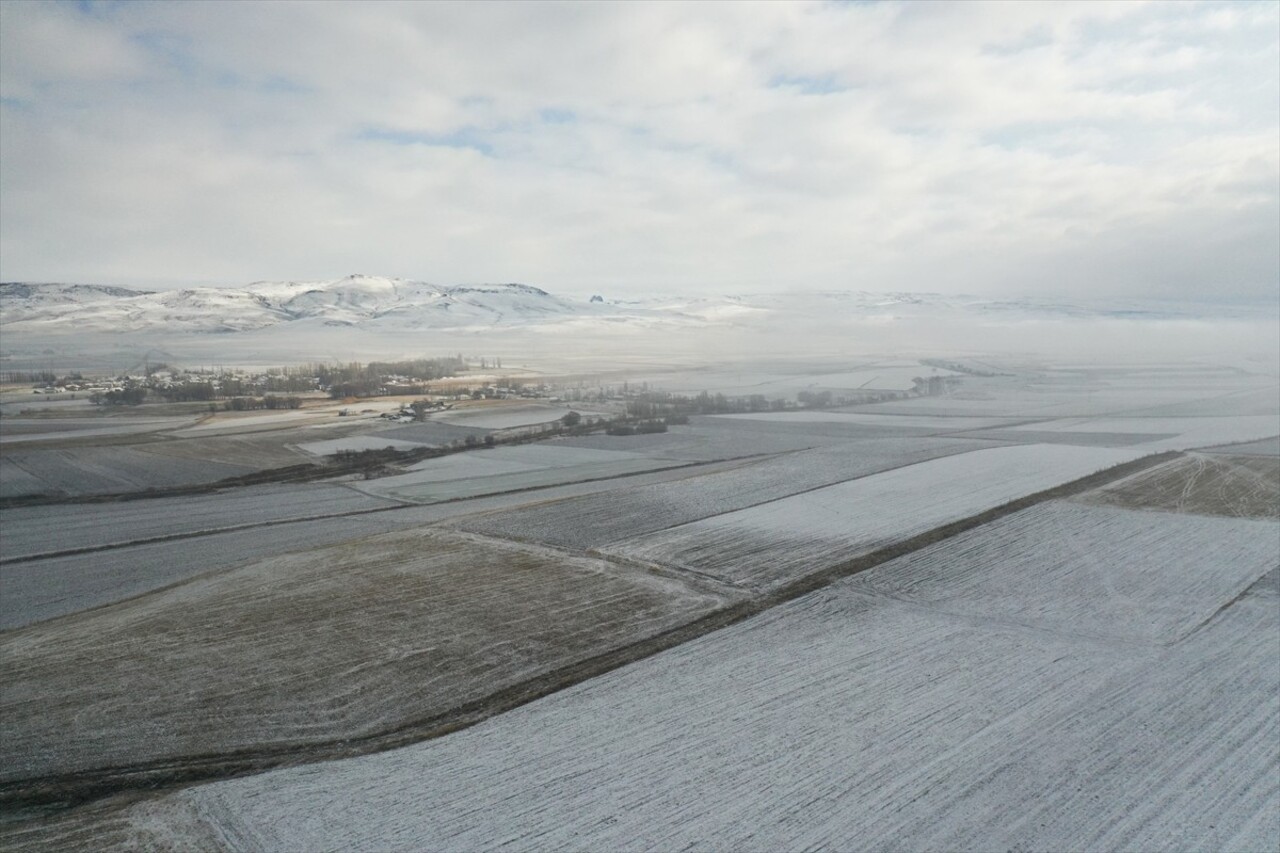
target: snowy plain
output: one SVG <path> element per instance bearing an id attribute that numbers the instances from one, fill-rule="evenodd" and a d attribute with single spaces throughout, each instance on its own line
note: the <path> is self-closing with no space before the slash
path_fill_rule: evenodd
<path id="1" fill-rule="evenodd" d="M 922 437 L 918 438 L 880 438 L 778 454 L 749 461 L 730 470 L 707 473 L 672 481 L 498 513 L 461 522 L 467 530 L 576 548 L 596 548 L 621 540 L 765 503 L 846 480 L 987 446 L 980 442 Z"/>
<path id="2" fill-rule="evenodd" d="M 618 542 L 601 550 L 605 553 L 690 571 L 756 590 L 766 590 L 891 543 L 1146 454 L 1127 450 L 1040 445 L 1023 445 L 970 451 L 901 467 Z"/>
<path id="3" fill-rule="evenodd" d="M 1280 717 L 1280 675 L 1273 658 L 1280 608 L 1274 585 L 1258 584 L 1196 633 L 1168 647 L 1116 642 L 959 616 L 860 592 L 845 582 L 445 738 L 392 752 L 192 788 L 136 819 L 137 836 L 159 842 L 185 832 L 194 813 L 232 850 L 586 849 L 637 850 L 704 849 L 926 850 L 1201 849 L 1265 850 L 1280 844 L 1280 805 L 1274 737 Z"/>

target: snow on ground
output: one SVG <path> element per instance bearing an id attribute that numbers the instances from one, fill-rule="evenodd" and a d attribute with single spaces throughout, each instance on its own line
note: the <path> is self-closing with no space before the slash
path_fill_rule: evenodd
<path id="1" fill-rule="evenodd" d="M 1280 524 L 1273 521 L 1215 518 L 1086 506 L 1068 501 L 1051 501 L 995 521 L 853 577 L 852 588 L 959 615 L 1065 633 L 1149 643 L 1171 644 L 1189 634 L 1280 562 Z"/>
<path id="2" fill-rule="evenodd" d="M 6 508 L 0 539 L 0 558 L 5 559 L 131 541 L 153 537 L 200 532 L 273 521 L 335 515 L 393 506 L 394 502 L 374 497 L 341 486 L 321 484 L 293 484 L 255 487 L 203 495 L 116 502 Z"/>
<path id="3" fill-rule="evenodd" d="M 833 485 L 609 545 L 607 553 L 694 571 L 755 589 L 767 589 L 878 548 L 1145 454 L 1131 451 L 1044 445 L 1030 445 L 987 449 L 945 457 Z"/>
<path id="4" fill-rule="evenodd" d="M 650 455 L 616 450 L 596 450 L 565 445 L 558 442 L 539 443 L 498 447 L 474 453 L 426 460 L 413 466 L 412 470 L 426 474 L 421 480 L 438 479 L 452 479 L 477 475 L 472 472 L 472 466 L 481 461 L 497 466 L 497 472 L 550 468 L 573 467 L 592 463 L 645 458 Z"/>
<path id="5" fill-rule="evenodd" d="M 355 484 L 361 491 L 398 500 L 421 502 L 449 500 L 591 479 L 601 479 L 686 464 L 682 461 L 648 455 L 545 444 L 532 444 L 479 450 L 425 461 L 414 466 L 410 473 Z"/>
<path id="6" fill-rule="evenodd" d="M 1280 519 L 1280 458 L 1269 456 L 1234 455 L 1191 452 L 1093 490 L 1076 498 L 1080 502 L 1177 513 L 1253 518 Z"/>
<path id="7" fill-rule="evenodd" d="M 0 444 L 13 446 L 55 441 L 82 441 L 86 439 L 141 434 L 177 429 L 194 423 L 196 418 L 182 417 L 148 418 L 135 417 L 68 418 L 40 419 L 6 418 L 0 431 Z"/>
<path id="8" fill-rule="evenodd" d="M 236 413 L 223 413 L 188 427 L 177 433 L 178 437 L 193 437 L 197 435 L 242 431 L 247 431 L 258 428 L 276 429 L 290 427 L 298 427 L 330 420 L 333 416 L 331 412 L 320 410 L 303 410 L 266 413 L 258 412 Z"/>
<path id="9" fill-rule="evenodd" d="M 811 364 L 790 367 L 773 365 L 764 367 L 747 365 L 739 369 L 726 369 L 650 375 L 639 377 L 636 382 L 646 382 L 658 389 L 682 394 L 721 393 L 730 396 L 762 395 L 768 398 L 793 398 L 799 391 L 909 391 L 915 387 L 915 377 L 959 375 L 952 371 L 933 368 L 912 360 L 893 360 L 856 366 L 853 370 L 822 370 Z"/>
<path id="10" fill-rule="evenodd" d="M 7 630 L 133 597 L 205 573 L 231 568 L 258 559 L 376 534 L 421 526 L 474 513 L 502 510 L 520 505 L 648 485 L 691 475 L 686 468 L 631 475 L 620 480 L 581 482 L 535 490 L 422 506 L 408 506 L 390 511 L 289 522 L 140 545 L 118 547 L 99 552 L 40 559 L 18 563 L 0 563 L 0 630 Z M 719 463 L 696 469 L 702 471 L 741 463 Z"/>
<path id="11" fill-rule="evenodd" d="M 0 457 L 0 499 L 29 495 L 40 494 L 49 490 L 49 486 L 43 479 L 32 474 L 7 457 Z"/>
<path id="12" fill-rule="evenodd" d="M 853 478 L 985 446 L 973 441 L 927 438 L 875 439 L 779 455 L 741 465 L 730 470 L 694 475 L 672 482 L 649 485 L 494 514 L 463 522 L 468 529 L 493 535 L 540 541 L 560 546 L 591 548 L 749 507 Z"/>
<path id="13" fill-rule="evenodd" d="M 1280 413 L 1272 415 L 1236 416 L 1100 418 L 1076 418 L 1057 420 L 1009 428 L 1014 432 L 1025 429 L 1048 432 L 1125 434 L 1129 433 L 1154 434 L 1169 434 L 1175 437 L 1150 442 L 1145 445 L 1154 451 L 1169 450 L 1182 450 L 1213 445 L 1253 441 L 1280 434 Z"/>
<path id="14" fill-rule="evenodd" d="M 0 749 L 0 781 L 293 744 L 321 743 L 383 732 L 443 714 L 525 679 L 683 624 L 723 603 L 719 597 L 690 589 L 678 580 L 540 549 L 412 528 L 262 560 L 62 620 L 0 634 L 0 716 L 6 723 Z"/>
<path id="15" fill-rule="evenodd" d="M 915 430 L 921 429 L 942 432 L 952 432 L 993 428 L 1012 423 L 1008 418 L 1000 419 L 960 416 L 918 416 L 883 414 L 872 412 L 845 412 L 830 410 L 803 410 L 790 412 L 764 412 L 715 416 L 720 419 L 766 421 L 781 423 L 826 423 L 873 426 L 890 429 L 899 428 Z"/>
<path id="16" fill-rule="evenodd" d="M 555 422 L 564 417 L 569 410 L 568 406 L 550 406 L 526 405 L 520 406 L 488 407 L 457 409 L 431 416 L 433 421 L 460 426 L 488 429 L 502 429 Z"/>
<path id="17" fill-rule="evenodd" d="M 0 496 L 8 493 L 85 495 L 124 492 L 207 483 L 248 473 L 256 469 L 246 465 L 160 455 L 149 451 L 158 444 L 150 443 L 126 447 L 108 446 L 67 447 L 53 448 L 37 447 L 8 449 L 0 463 Z M 17 476 L 11 485 L 10 479 L 17 469 L 27 473 L 31 480 Z"/>
<path id="18" fill-rule="evenodd" d="M 1170 647 L 1108 642 L 946 613 L 857 591 L 846 582 L 443 738 L 376 755 L 290 769 L 192 788 L 137 814 L 135 829 L 159 844 L 188 831 L 193 809 L 229 848 L 242 850 L 575 849 L 608 850 L 848 850 L 1277 849 L 1280 839 L 1275 733 L 1280 722 L 1280 671 L 1274 659 L 1280 611 L 1276 590 L 1257 586 L 1196 632 Z M 1047 592 L 1027 586 L 1033 604 Z"/>
<path id="19" fill-rule="evenodd" d="M 1255 456 L 1280 456 L 1280 435 L 1271 438 L 1240 444 L 1209 448 L 1210 452 L 1230 455 Z"/>
<path id="20" fill-rule="evenodd" d="M 325 456 L 344 451 L 356 452 L 368 450 L 382 450 L 389 447 L 398 450 L 417 450 L 424 446 L 420 443 L 385 437 L 377 433 L 303 443 L 298 445 L 299 449 L 317 456 Z"/>
<path id="21" fill-rule="evenodd" d="M 1029 369 L 1016 375 L 992 377 L 964 377 L 958 390 L 948 394 L 880 403 L 860 410 L 909 415 L 963 415 L 981 417 L 1062 418 L 1114 416 L 1244 416 L 1274 414 L 1280 402 L 1274 376 L 1245 374 L 1229 368 L 1203 369 L 1185 365 L 1150 372 L 1131 368 Z"/>

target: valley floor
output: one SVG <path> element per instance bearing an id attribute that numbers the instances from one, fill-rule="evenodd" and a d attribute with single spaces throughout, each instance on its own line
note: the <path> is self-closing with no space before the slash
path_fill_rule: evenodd
<path id="1" fill-rule="evenodd" d="M 8 849 L 911 849 L 1270 849 L 1280 845 L 1280 679 L 1273 658 L 1280 628 L 1280 424 L 1272 383 L 1208 374 L 1093 378 L 1041 373 L 967 380 L 962 394 L 827 411 L 697 418 L 662 435 L 581 437 L 432 459 L 387 479 L 257 486 L 196 496 L 4 509 L 0 535 L 0 842 Z"/>

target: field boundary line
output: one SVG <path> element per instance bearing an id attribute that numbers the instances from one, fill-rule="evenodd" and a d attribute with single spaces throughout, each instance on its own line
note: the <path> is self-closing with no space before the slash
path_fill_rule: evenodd
<path id="1" fill-rule="evenodd" d="M 0 558 L 0 565 L 6 566 L 41 560 L 67 557 L 159 543 L 282 525 L 356 516 L 406 509 L 413 505 L 397 504 L 392 506 L 376 507 L 330 514 L 279 519 L 169 534 L 112 543 L 106 543 L 56 551 L 22 555 L 10 558 Z"/>
<path id="2" fill-rule="evenodd" d="M 144 538 L 6 558 L 0 556 L 0 565 L 6 566 L 47 559 L 53 559 L 158 543 L 274 526 L 442 505 L 583 484 L 672 471 L 707 465 L 749 460 L 773 454 L 754 454 L 746 456 L 685 463 L 618 476 L 604 476 L 553 484 L 522 487 L 468 496 L 462 496 L 422 503 L 366 492 L 341 482 L 331 484 L 346 487 L 364 496 L 393 502 L 393 506 L 375 507 L 330 514 L 281 519 L 176 533 Z"/>
<path id="3" fill-rule="evenodd" d="M 0 814 L 40 805 L 70 807 L 120 793 L 145 789 L 157 792 L 197 783 L 260 773 L 264 771 L 371 754 L 422 742 L 473 726 L 492 717 L 732 625 L 861 572 L 1037 504 L 1074 495 L 1184 455 L 1179 451 L 1165 451 L 1122 463 L 1006 503 L 802 577 L 758 597 L 736 603 L 638 641 L 560 667 L 463 704 L 451 710 L 374 734 L 297 746 L 270 746 L 209 755 L 202 755 L 0 782 Z"/>

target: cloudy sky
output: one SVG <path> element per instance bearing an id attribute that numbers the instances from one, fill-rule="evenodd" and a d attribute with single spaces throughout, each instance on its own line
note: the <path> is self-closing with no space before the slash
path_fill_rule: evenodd
<path id="1" fill-rule="evenodd" d="M 3 280 L 106 282 L 155 286 L 339 277 L 356 271 L 440 282 L 524 281 L 563 293 L 723 292 L 806 289 L 928 290 L 950 292 L 1270 298 L 1280 290 L 1280 3 L 690 3 L 33 3 L 5 0 L 0 7 L 0 271 Z"/>

